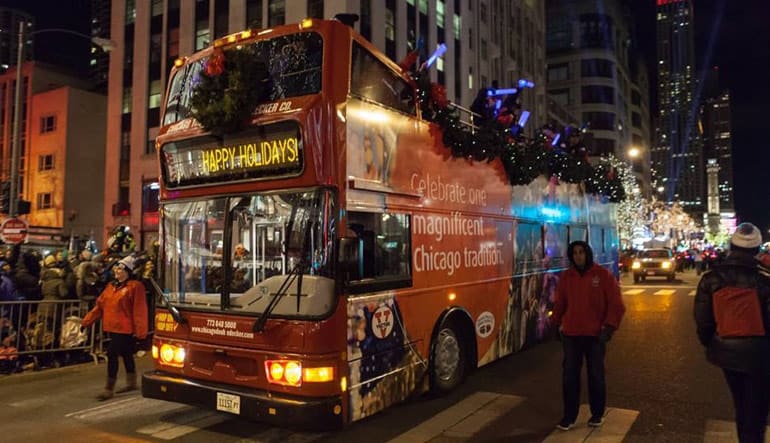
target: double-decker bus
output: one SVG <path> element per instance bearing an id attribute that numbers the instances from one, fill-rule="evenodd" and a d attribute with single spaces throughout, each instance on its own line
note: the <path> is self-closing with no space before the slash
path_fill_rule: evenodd
<path id="1" fill-rule="evenodd" d="M 217 41 L 214 46 L 181 60 L 172 72 L 163 108 L 163 124 L 157 139 L 161 177 L 161 255 L 157 288 L 165 301 L 156 310 L 153 344 L 154 369 L 143 376 L 142 393 L 146 397 L 198 405 L 276 424 L 342 425 L 371 415 L 419 391 L 450 391 L 476 368 L 539 341 L 550 334 L 549 316 L 559 272 L 568 266 L 566 251 L 569 240 L 589 240 L 598 263 L 615 268 L 618 254 L 613 204 L 604 204 L 573 184 L 558 184 L 542 176 L 527 186 L 511 186 L 500 161 L 482 162 L 453 157 L 442 142 L 440 128 L 422 119 L 412 78 L 348 26 L 337 21 L 306 20 L 299 24 L 234 34 Z M 243 130 L 212 135 L 191 118 L 191 96 L 214 47 L 232 51 L 250 48 L 267 66 L 266 93 Z"/>

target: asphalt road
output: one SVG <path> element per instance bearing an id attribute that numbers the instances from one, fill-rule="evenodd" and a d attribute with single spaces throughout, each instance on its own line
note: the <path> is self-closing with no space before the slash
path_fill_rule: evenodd
<path id="1" fill-rule="evenodd" d="M 592 432 L 582 421 L 577 429 L 566 433 L 554 432 L 554 426 L 561 416 L 561 344 L 550 341 L 477 370 L 457 391 L 443 398 L 421 396 L 335 433 L 304 433 L 261 425 L 222 413 L 142 398 L 136 393 L 119 395 L 104 404 L 93 399 L 103 382 L 106 366 L 89 364 L 0 377 L 0 441 L 21 443 L 85 441 L 96 442 L 223 442 L 242 443 L 269 442 L 293 443 L 316 442 L 480 442 L 732 442 L 732 410 L 729 394 L 720 371 L 707 363 L 695 335 L 691 309 L 697 278 L 693 273 L 684 273 L 673 283 L 652 279 L 636 285 L 624 276 L 622 288 L 627 311 L 623 324 L 609 345 L 607 358 L 608 414 L 604 428 Z M 148 369 L 151 361 L 146 357 L 139 360 L 140 368 Z"/>

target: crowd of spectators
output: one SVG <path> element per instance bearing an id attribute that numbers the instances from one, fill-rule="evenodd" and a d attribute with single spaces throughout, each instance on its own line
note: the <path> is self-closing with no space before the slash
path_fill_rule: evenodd
<path id="1" fill-rule="evenodd" d="M 144 280 L 153 277 L 156 250 L 138 253 L 126 251 L 121 243 L 111 242 L 110 247 L 100 251 L 84 249 L 74 254 L 65 249 L 51 251 L 44 256 L 36 249 L 23 249 L 20 245 L 10 246 L 0 250 L 0 303 L 0 319 L 0 372 L 16 372 L 24 369 L 58 366 L 79 361 L 90 356 L 83 352 L 62 352 L 61 349 L 72 345 L 64 342 L 74 337 L 65 337 L 66 332 L 62 319 L 72 316 L 79 319 L 83 316 L 113 277 L 112 270 L 114 264 L 127 255 L 132 254 L 137 258 L 137 279 Z M 58 349 L 49 353 L 36 353 L 33 358 L 17 351 L 35 349 Z M 152 298 L 148 292 L 148 306 L 152 306 Z M 73 312 L 61 312 L 65 308 L 72 308 Z M 78 326 L 72 331 L 80 331 Z"/>

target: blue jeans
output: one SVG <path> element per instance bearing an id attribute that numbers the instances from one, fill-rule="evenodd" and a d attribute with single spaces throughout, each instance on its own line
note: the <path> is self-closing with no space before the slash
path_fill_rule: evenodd
<path id="1" fill-rule="evenodd" d="M 594 336 L 564 336 L 562 341 L 564 350 L 562 383 L 563 387 L 564 418 L 571 422 L 575 421 L 579 412 L 581 375 L 584 358 L 587 364 L 589 401 L 592 416 L 599 417 L 604 415 L 606 403 L 606 387 L 604 365 L 604 360 L 606 348 L 606 344 Z"/>

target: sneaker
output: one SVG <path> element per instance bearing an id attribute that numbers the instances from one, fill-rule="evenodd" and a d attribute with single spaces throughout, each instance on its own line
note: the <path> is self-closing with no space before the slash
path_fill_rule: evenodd
<path id="1" fill-rule="evenodd" d="M 561 430 L 563 431 L 567 431 L 571 429 L 575 426 L 575 421 L 573 420 L 562 419 L 556 426 L 556 428 Z"/>
<path id="2" fill-rule="evenodd" d="M 604 417 L 602 416 L 592 416 L 587 423 L 589 427 L 601 427 L 604 421 Z"/>

